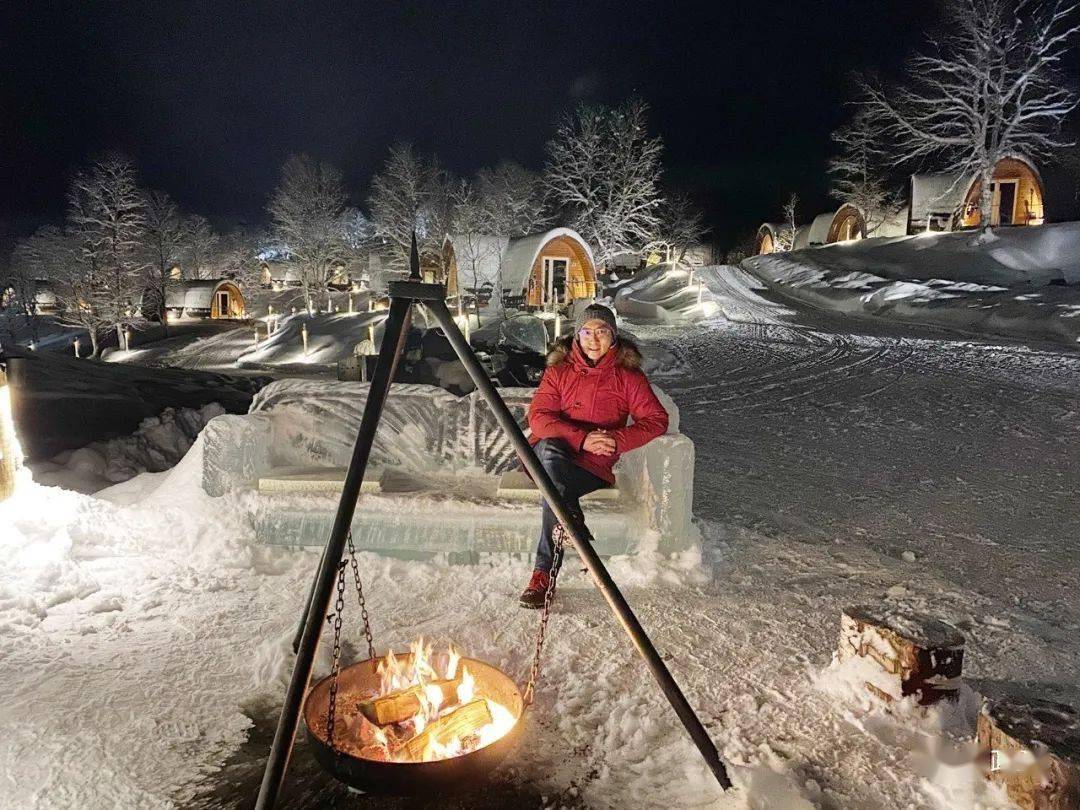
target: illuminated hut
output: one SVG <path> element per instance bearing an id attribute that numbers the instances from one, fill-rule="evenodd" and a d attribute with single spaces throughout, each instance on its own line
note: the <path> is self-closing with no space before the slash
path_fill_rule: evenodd
<path id="1" fill-rule="evenodd" d="M 911 176 L 908 233 L 914 234 L 926 231 L 947 231 L 979 227 L 980 222 L 979 206 L 982 182 L 977 178 L 970 178 L 957 174 L 917 174 Z M 1001 159 L 995 168 L 992 179 L 991 226 L 1028 225 L 1040 225 L 1045 221 L 1044 190 L 1040 175 L 1032 163 L 1021 156 Z"/>

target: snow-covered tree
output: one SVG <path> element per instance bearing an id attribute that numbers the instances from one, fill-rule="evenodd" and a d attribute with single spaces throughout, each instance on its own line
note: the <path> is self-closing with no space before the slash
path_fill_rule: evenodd
<path id="1" fill-rule="evenodd" d="M 216 278 L 228 278 L 236 280 L 243 288 L 255 289 L 261 284 L 262 265 L 257 256 L 259 240 L 252 232 L 238 226 L 220 238 L 217 243 L 209 261 L 211 275 Z"/>
<path id="2" fill-rule="evenodd" d="M 183 218 L 183 256 L 181 266 L 183 277 L 190 279 L 204 279 L 213 277 L 214 273 L 212 262 L 217 250 L 220 239 L 207 219 L 199 214 L 191 214 Z"/>
<path id="3" fill-rule="evenodd" d="M 291 156 L 284 165 L 280 182 L 268 205 L 275 238 L 283 243 L 299 272 L 302 290 L 309 309 L 315 309 L 315 294 L 325 292 L 336 264 L 343 260 L 345 248 L 340 219 L 347 203 L 342 176 L 333 166 L 302 154 Z"/>
<path id="4" fill-rule="evenodd" d="M 654 246 L 665 249 L 670 261 L 678 263 L 683 261 L 688 249 L 701 242 L 708 230 L 704 223 L 704 217 L 685 194 L 671 194 L 659 208 L 659 222 Z"/>
<path id="5" fill-rule="evenodd" d="M 503 161 L 493 168 L 481 169 L 477 174 L 473 187 L 476 198 L 490 221 L 483 227 L 490 229 L 486 233 L 515 237 L 537 232 L 545 227 L 552 219 L 547 208 L 543 181 L 538 175 L 511 161 Z"/>
<path id="6" fill-rule="evenodd" d="M 990 228 L 993 169 L 1002 158 L 1019 155 L 1038 160 L 1062 144 L 1057 136 L 1062 120 L 1077 104 L 1077 95 L 1066 83 L 1059 67 L 1078 29 L 1076 6 L 1055 0 L 948 0 L 942 32 L 932 37 L 927 51 L 912 58 L 905 84 L 888 89 L 873 81 L 863 81 L 866 108 L 893 145 L 895 162 L 919 161 L 934 157 L 940 169 L 979 179 L 981 186 L 979 206 L 982 229 Z"/>
<path id="7" fill-rule="evenodd" d="M 593 246 L 598 263 L 604 264 L 620 253 L 641 251 L 655 238 L 660 222 L 658 209 L 663 201 L 659 190 L 662 144 L 660 139 L 649 136 L 646 124 L 647 105 L 640 101 L 632 101 L 616 109 L 582 106 L 559 124 L 554 138 L 547 144 L 548 160 L 544 178 L 551 200 L 570 224 Z"/>
<path id="8" fill-rule="evenodd" d="M 840 150 L 829 162 L 828 169 L 831 180 L 831 194 L 839 203 L 853 206 L 861 215 L 861 238 L 867 238 L 899 212 L 901 205 L 899 193 L 889 190 L 887 148 L 880 119 L 870 114 L 865 107 L 859 106 L 851 119 L 833 133 L 832 138 Z"/>
<path id="9" fill-rule="evenodd" d="M 495 278 L 490 279 L 494 285 L 493 298 L 497 306 L 501 309 L 502 274 L 501 270 L 502 244 L 497 237 L 507 234 L 509 230 L 508 208 L 503 207 L 506 201 L 479 196 L 476 186 L 466 181 L 460 181 L 452 197 L 453 211 L 450 227 L 455 239 L 455 257 L 460 295 L 466 288 L 476 290 L 487 280 L 484 269 L 494 266 L 498 267 Z M 478 300 L 475 313 L 479 324 Z"/>
<path id="10" fill-rule="evenodd" d="M 36 299 L 38 281 L 49 277 L 59 255 L 54 249 L 57 236 L 63 235 L 54 227 L 43 227 L 31 236 L 17 242 L 11 255 L 8 271 L 0 285 L 0 312 L 3 316 L 9 335 L 14 336 L 16 319 L 21 320 L 33 340 L 38 340 L 40 333 L 39 314 Z"/>
<path id="11" fill-rule="evenodd" d="M 75 175 L 69 193 L 69 228 L 78 243 L 82 261 L 87 267 L 78 284 L 70 288 L 75 298 L 64 303 L 77 306 L 86 306 L 116 329 L 119 343 L 123 344 L 122 331 L 134 318 L 142 291 L 146 265 L 143 241 L 146 223 L 145 194 L 139 187 L 134 163 L 125 156 L 113 154 L 94 161 L 88 169 Z M 93 283 L 84 289 L 83 281 Z"/>
<path id="12" fill-rule="evenodd" d="M 778 233 L 778 251 L 788 251 L 793 250 L 797 233 L 797 212 L 799 201 L 798 195 L 793 192 L 782 208 L 782 215 L 783 227 Z"/>
<path id="13" fill-rule="evenodd" d="M 164 325 L 168 293 L 177 283 L 172 270 L 182 262 L 186 232 L 184 220 L 178 207 L 166 193 L 152 190 L 146 197 L 146 219 L 143 243 L 147 253 L 142 310 L 144 317 L 156 316 Z"/>
<path id="14" fill-rule="evenodd" d="M 94 253 L 85 248 L 85 234 L 75 227 L 62 228 L 50 226 L 40 229 L 34 236 L 40 269 L 36 274 L 38 278 L 47 279 L 57 302 L 57 320 L 61 323 L 86 330 L 91 341 L 93 359 L 100 357 L 102 332 L 117 325 L 112 315 L 113 303 L 108 284 L 111 279 L 104 266 L 97 261 Z"/>
<path id="15" fill-rule="evenodd" d="M 372 180 L 372 189 L 369 202 L 377 234 L 386 243 L 388 263 L 397 270 L 408 270 L 412 233 L 416 232 L 422 265 L 438 265 L 443 241 L 451 225 L 452 205 L 452 187 L 448 175 L 440 169 L 436 160 L 417 155 L 409 144 L 396 144 L 391 148 L 389 158 Z"/>

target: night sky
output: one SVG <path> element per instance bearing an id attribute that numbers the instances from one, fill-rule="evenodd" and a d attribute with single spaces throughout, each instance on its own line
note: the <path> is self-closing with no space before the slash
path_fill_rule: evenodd
<path id="1" fill-rule="evenodd" d="M 894 71 L 938 12 L 936 4 L 780 1 L 767 4 L 683 3 L 327 3 L 299 5 L 167 2 L 140 3 L 12 3 L 0 13 L 0 80 L 3 84 L 0 129 L 0 216 L 18 231 L 62 216 L 67 178 L 87 158 L 109 148 L 133 154 L 147 185 L 168 191 L 187 209 L 205 214 L 224 227 L 236 222 L 259 223 L 282 162 L 290 152 L 307 151 L 343 169 L 355 204 L 364 206 L 370 179 L 393 142 L 406 139 L 425 151 L 435 151 L 448 169 L 465 175 L 505 157 L 540 170 L 555 119 L 579 101 L 617 103 L 635 94 L 651 104 L 651 127 L 665 141 L 668 182 L 686 191 L 706 210 L 715 239 L 723 245 L 765 219 L 773 219 L 790 191 L 801 194 L 807 216 L 827 206 L 824 164 L 830 152 L 829 133 L 843 118 L 847 76 L 853 68 L 870 65 Z"/>

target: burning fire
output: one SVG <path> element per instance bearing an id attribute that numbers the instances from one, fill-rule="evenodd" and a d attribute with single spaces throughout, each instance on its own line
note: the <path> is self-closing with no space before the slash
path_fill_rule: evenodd
<path id="1" fill-rule="evenodd" d="M 462 664 L 460 653 L 450 645 L 445 653 L 433 654 L 433 647 L 421 639 L 411 644 L 409 656 L 397 656 L 391 651 L 378 665 L 379 687 L 371 694 L 362 696 L 346 744 L 364 758 L 395 762 L 424 762 L 455 757 L 489 745 L 507 734 L 518 720 L 509 709 L 486 695 L 467 665 Z"/>

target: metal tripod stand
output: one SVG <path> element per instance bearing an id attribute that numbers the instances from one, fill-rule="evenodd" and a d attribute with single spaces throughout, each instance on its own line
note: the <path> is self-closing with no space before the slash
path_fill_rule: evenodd
<path id="1" fill-rule="evenodd" d="M 310 593 L 297 649 L 297 657 L 263 777 L 256 808 L 274 808 L 285 779 L 323 625 L 330 606 L 339 563 L 342 559 L 378 423 L 404 346 L 414 304 L 423 304 L 435 319 L 516 450 L 518 456 L 561 523 L 596 584 L 723 789 L 732 786 L 717 749 L 593 547 L 591 536 L 581 519 L 568 508 L 530 446 L 524 434 L 465 339 L 446 304 L 444 285 L 420 282 L 418 253 L 414 234 L 412 249 L 412 278 L 390 283 L 390 308 L 375 369 L 333 527 Z"/>

